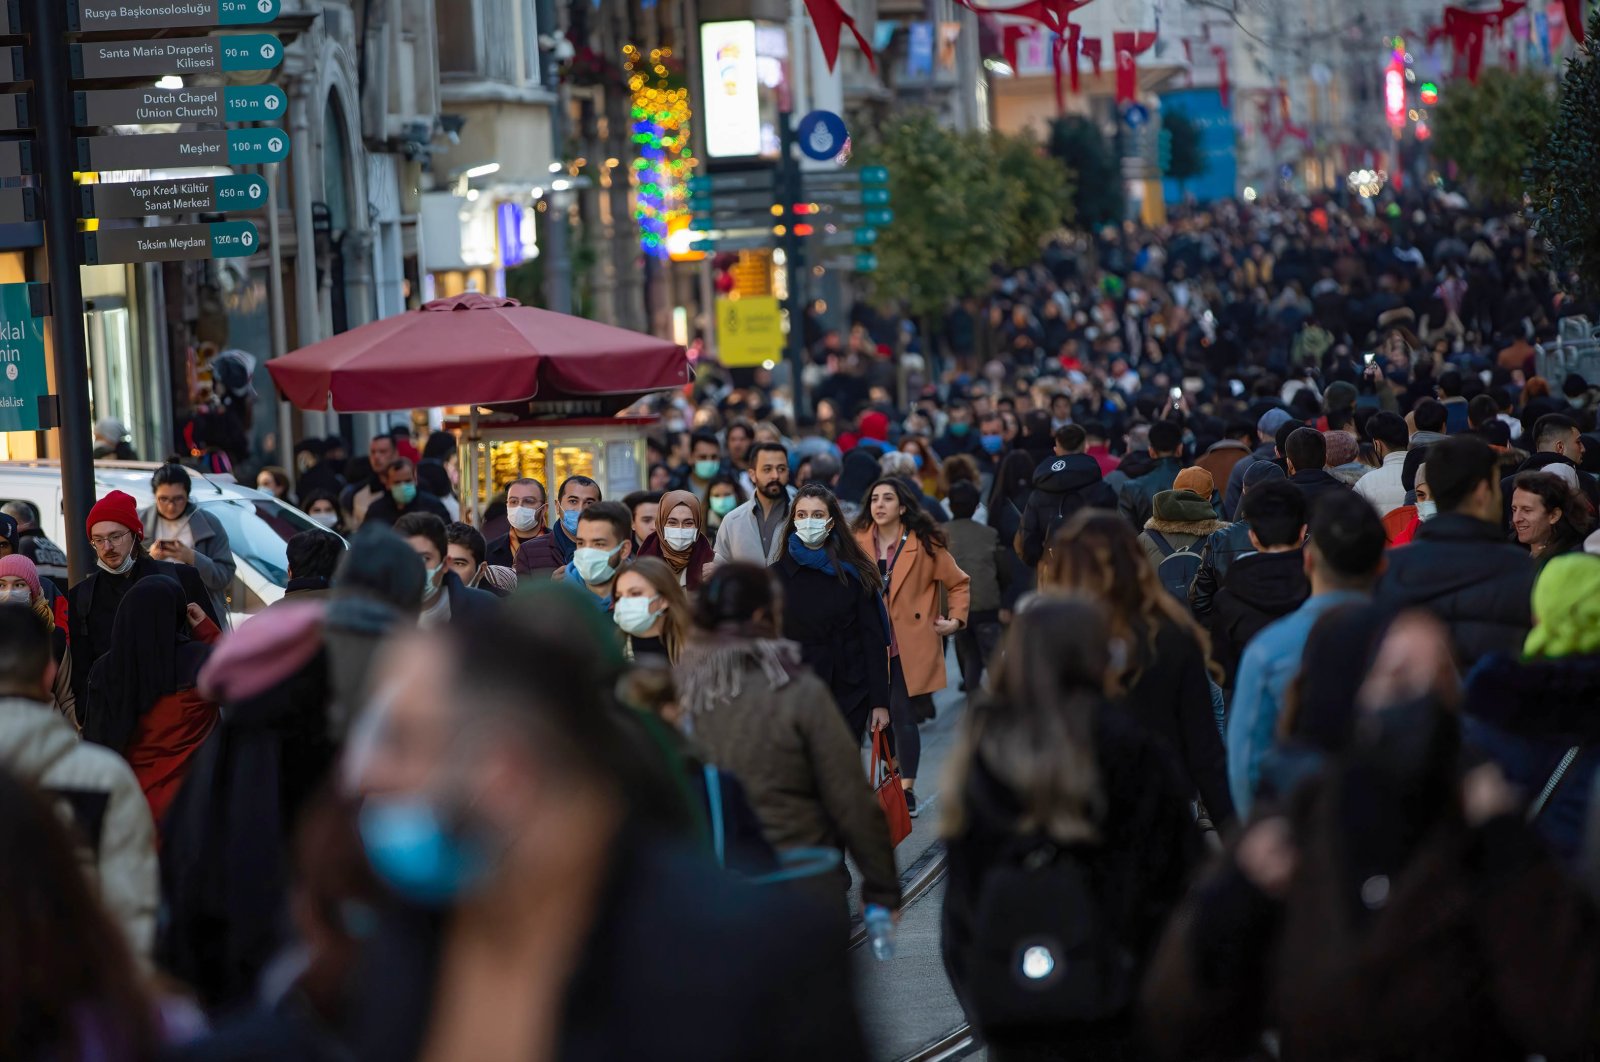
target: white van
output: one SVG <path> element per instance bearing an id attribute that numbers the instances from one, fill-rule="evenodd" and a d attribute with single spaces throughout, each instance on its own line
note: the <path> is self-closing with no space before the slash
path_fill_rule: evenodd
<path id="1" fill-rule="evenodd" d="M 236 561 L 236 575 L 226 594 L 234 623 L 265 608 L 281 598 L 288 580 L 286 550 L 287 540 L 303 530 L 325 530 L 300 511 L 256 489 L 223 479 L 212 479 L 191 468 L 191 501 L 223 525 Z M 64 548 L 70 536 L 64 526 L 59 463 L 39 459 L 35 461 L 0 461 L 0 503 L 20 499 L 31 502 L 41 514 L 41 527 L 50 539 Z M 117 489 L 133 496 L 140 511 L 155 503 L 150 481 L 159 464 L 139 462 L 99 462 L 95 468 L 95 499 Z"/>

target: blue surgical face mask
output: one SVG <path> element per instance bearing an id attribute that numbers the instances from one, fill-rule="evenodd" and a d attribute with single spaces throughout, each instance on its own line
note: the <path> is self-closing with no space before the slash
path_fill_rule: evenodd
<path id="1" fill-rule="evenodd" d="M 419 797 L 367 798 L 360 811 L 357 825 L 372 870 L 399 895 L 418 904 L 442 907 L 474 889 L 486 879 L 493 863 L 483 845 L 457 830 L 447 829 L 431 803 Z"/>
<path id="2" fill-rule="evenodd" d="M 616 567 L 611 561 L 623 547 L 620 543 L 616 548 L 610 551 L 587 547 L 574 550 L 573 562 L 576 572 L 587 584 L 596 585 L 609 582 L 614 575 Z"/>
<path id="3" fill-rule="evenodd" d="M 999 454 L 1002 450 L 1004 446 L 1004 438 L 1000 435 L 984 434 L 981 438 L 981 443 L 982 447 L 986 453 L 993 455 Z"/>
<path id="4" fill-rule="evenodd" d="M 915 466 L 919 471 L 923 469 L 924 465 L 924 456 L 920 453 L 913 452 L 911 456 L 912 456 Z"/>
<path id="5" fill-rule="evenodd" d="M 1431 500 L 1417 500 L 1416 505 L 1417 513 L 1421 521 L 1425 522 L 1434 518 L 1437 514 L 1437 503 Z"/>
<path id="6" fill-rule="evenodd" d="M 561 517 L 563 528 L 570 534 L 575 534 L 581 514 L 581 510 L 564 510 Z"/>
<path id="7" fill-rule="evenodd" d="M 395 484 L 391 488 L 391 495 L 399 505 L 410 505 L 417 497 L 417 484 L 413 481 Z"/>
<path id="8" fill-rule="evenodd" d="M 703 481 L 709 480 L 718 474 L 721 469 L 721 460 L 701 460 L 694 463 L 694 476 Z"/>
<path id="9" fill-rule="evenodd" d="M 948 428 L 949 434 L 957 438 L 966 436 L 970 430 L 970 424 L 956 422 L 950 424 Z"/>

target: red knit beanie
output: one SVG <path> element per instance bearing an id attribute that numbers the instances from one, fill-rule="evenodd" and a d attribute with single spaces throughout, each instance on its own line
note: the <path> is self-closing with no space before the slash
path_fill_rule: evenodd
<path id="1" fill-rule="evenodd" d="M 95 504 L 89 513 L 85 531 L 92 536 L 92 529 L 96 523 L 111 522 L 119 524 L 133 532 L 137 539 L 143 540 L 144 528 L 139 518 L 135 501 L 129 494 L 121 491 L 113 490 Z"/>

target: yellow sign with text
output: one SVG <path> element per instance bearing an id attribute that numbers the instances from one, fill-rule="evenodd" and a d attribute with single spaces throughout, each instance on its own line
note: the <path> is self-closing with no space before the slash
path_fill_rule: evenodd
<path id="1" fill-rule="evenodd" d="M 747 296 L 735 299 L 720 296 L 716 304 L 717 336 L 720 362 L 727 367 L 758 367 L 767 362 L 776 362 L 781 359 L 784 342 L 779 300 L 773 296 Z"/>

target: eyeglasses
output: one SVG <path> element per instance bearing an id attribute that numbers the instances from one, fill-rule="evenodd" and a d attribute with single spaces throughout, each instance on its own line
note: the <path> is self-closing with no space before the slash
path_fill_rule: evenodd
<path id="1" fill-rule="evenodd" d="M 95 550 L 99 551 L 109 547 L 119 546 L 132 535 L 132 531 L 124 531 L 105 536 L 90 537 L 90 544 Z"/>

